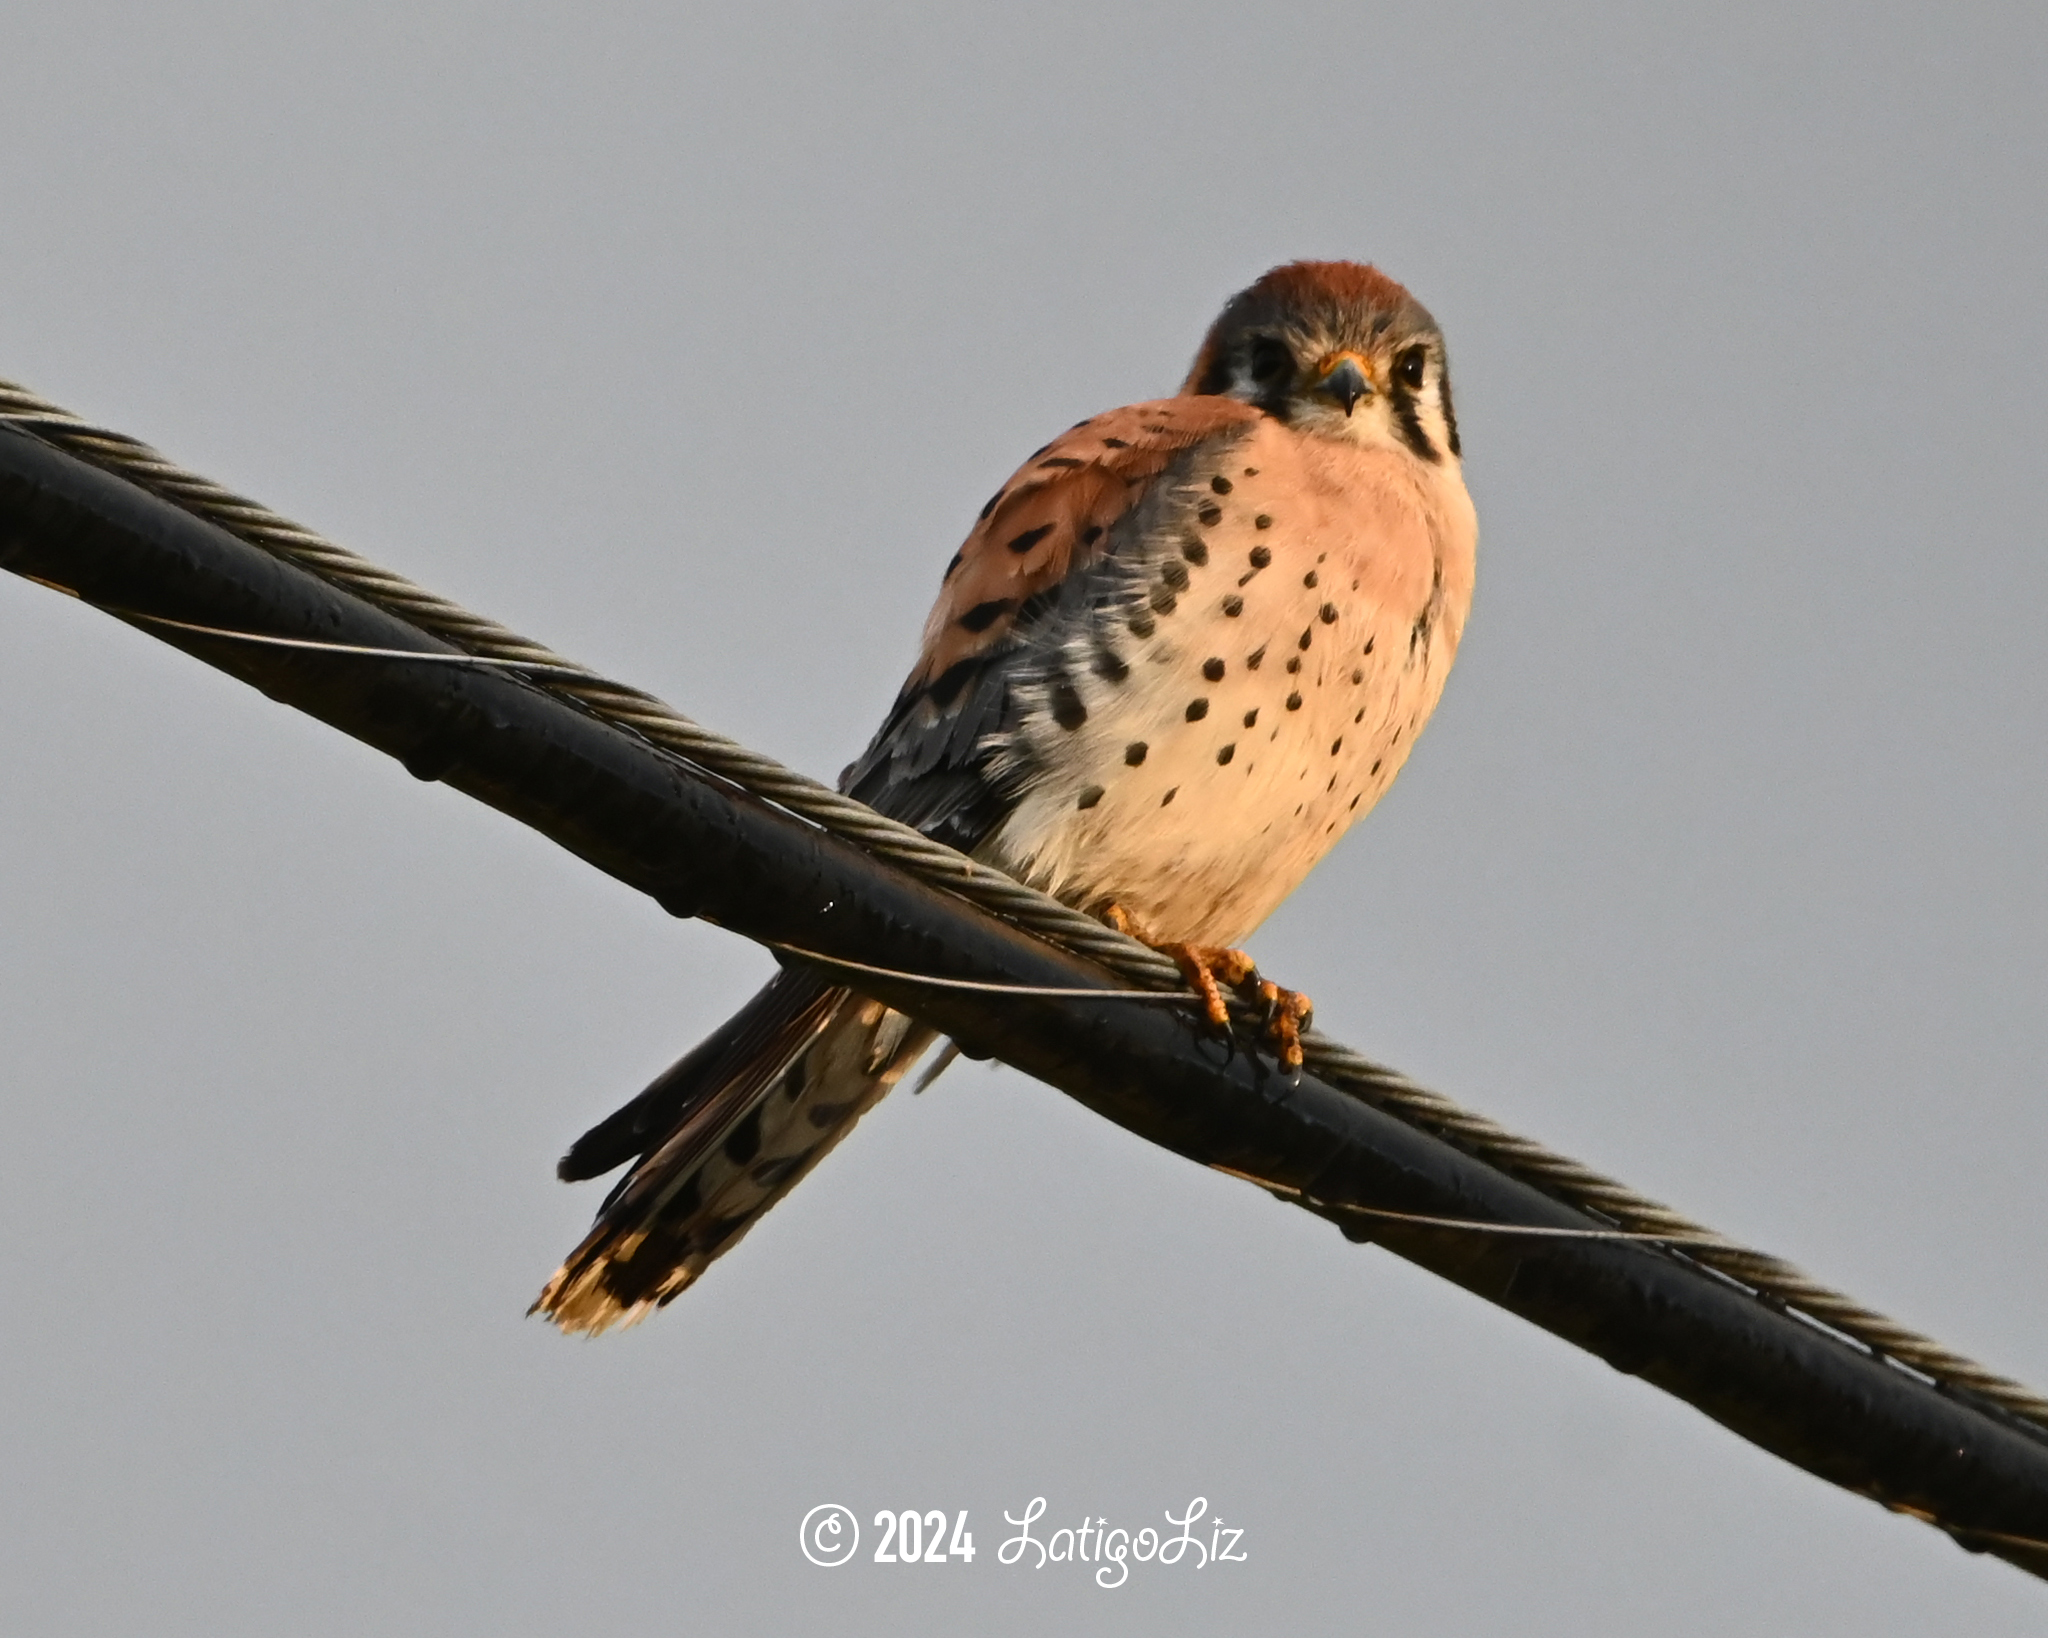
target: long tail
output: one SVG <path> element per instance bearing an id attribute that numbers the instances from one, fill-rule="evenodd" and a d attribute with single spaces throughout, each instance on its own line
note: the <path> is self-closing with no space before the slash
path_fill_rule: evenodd
<path id="1" fill-rule="evenodd" d="M 929 1047 L 934 1033 L 882 1005 L 797 972 L 779 974 L 730 1021 L 628 1104 L 576 1141 L 557 1169 L 565 1181 L 592 1177 L 638 1156 L 638 1162 L 602 1205 L 591 1231 L 556 1272 L 532 1307 L 566 1331 L 592 1334 L 635 1322 L 680 1294 L 810 1170 Z"/>

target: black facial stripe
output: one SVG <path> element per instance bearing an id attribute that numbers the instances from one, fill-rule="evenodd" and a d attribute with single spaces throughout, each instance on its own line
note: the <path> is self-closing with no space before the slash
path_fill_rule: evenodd
<path id="1" fill-rule="evenodd" d="M 1431 462 L 1440 461 L 1441 456 L 1431 443 L 1420 422 L 1415 395 L 1396 379 L 1390 390 L 1394 422 L 1397 433 L 1420 458 Z"/>
<path id="2" fill-rule="evenodd" d="M 1450 381 L 1447 370 L 1439 370 L 1439 403 L 1447 431 L 1450 452 L 1455 456 L 1462 456 L 1461 443 L 1454 411 Z"/>
<path id="3" fill-rule="evenodd" d="M 1278 336 L 1262 334 L 1249 337 L 1246 354 L 1246 374 L 1252 389 L 1251 403 L 1283 422 L 1288 419 L 1290 398 L 1299 368 L 1290 346 Z"/>

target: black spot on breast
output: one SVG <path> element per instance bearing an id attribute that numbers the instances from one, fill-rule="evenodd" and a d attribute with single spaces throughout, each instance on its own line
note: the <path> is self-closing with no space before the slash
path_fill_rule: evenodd
<path id="1" fill-rule="evenodd" d="M 1299 710 L 1302 705 L 1302 696 L 1297 692 L 1291 692 L 1285 702 L 1285 708 L 1290 712 Z"/>
<path id="2" fill-rule="evenodd" d="M 1254 477 L 1258 475 L 1259 468 L 1248 466 L 1243 469 L 1244 476 L 1249 477 Z"/>
<path id="3" fill-rule="evenodd" d="M 1313 569 L 1305 574 L 1303 580 L 1304 587 L 1314 589 L 1319 583 L 1319 574 Z"/>
<path id="4" fill-rule="evenodd" d="M 1285 669 L 1290 674 L 1298 674 L 1301 668 L 1301 661 L 1299 656 L 1290 656 L 1286 662 Z"/>
<path id="5" fill-rule="evenodd" d="M 1255 516 L 1254 525 L 1256 529 L 1265 530 L 1271 527 L 1273 520 L 1271 516 L 1262 513 Z"/>
<path id="6" fill-rule="evenodd" d="M 1113 437 L 1106 437 L 1102 440 L 1106 447 L 1121 449 L 1130 447 L 1128 441 Z"/>
<path id="7" fill-rule="evenodd" d="M 1270 549 L 1262 545 L 1253 548 L 1249 554 L 1249 562 L 1254 569 L 1263 569 L 1270 564 L 1272 556 Z"/>
<path id="8" fill-rule="evenodd" d="M 1151 607 L 1158 613 L 1163 615 L 1173 613 L 1177 605 L 1177 599 L 1171 588 L 1166 583 L 1152 589 L 1149 600 Z"/>
<path id="9" fill-rule="evenodd" d="M 1177 786 L 1166 792 L 1162 798 L 1160 805 L 1163 807 L 1170 804 L 1174 799 L 1177 794 Z"/>
<path id="10" fill-rule="evenodd" d="M 1206 543 L 1193 535 L 1184 538 L 1181 544 L 1181 552 L 1188 562 L 1197 566 L 1205 566 L 1209 560 L 1209 551 Z"/>
<path id="11" fill-rule="evenodd" d="M 1053 681 L 1049 690 L 1049 700 L 1054 720 L 1064 730 L 1075 731 L 1087 721 L 1088 711 L 1071 681 L 1063 676 Z"/>
<path id="12" fill-rule="evenodd" d="M 1352 798 L 1348 808 L 1355 810 L 1362 796 L 1362 792 Z"/>
<path id="13" fill-rule="evenodd" d="M 1148 638 L 1152 636 L 1156 628 L 1155 622 L 1151 614 L 1143 610 L 1132 612 L 1127 621 L 1128 629 L 1135 635 L 1141 638 Z"/>
<path id="14" fill-rule="evenodd" d="M 1205 502 L 1197 510 L 1197 518 L 1204 526 L 1212 526 L 1221 521 L 1222 509 L 1213 502 Z"/>
<path id="15" fill-rule="evenodd" d="M 999 489 L 985 504 L 978 516 L 978 521 L 986 521 L 1003 498 L 1007 490 Z"/>
<path id="16" fill-rule="evenodd" d="M 1082 810 L 1091 809 L 1099 803 L 1104 794 L 1104 787 L 1092 784 L 1081 791 L 1077 799 L 1077 808 Z"/>
<path id="17" fill-rule="evenodd" d="M 1240 596 L 1233 594 L 1225 597 L 1221 603 L 1222 610 L 1226 617 L 1234 618 L 1241 615 L 1244 605 L 1244 599 Z"/>
<path id="18" fill-rule="evenodd" d="M 1362 683 L 1364 679 L 1364 673 L 1362 668 L 1354 668 L 1351 674 L 1351 682 L 1355 685 Z"/>
<path id="19" fill-rule="evenodd" d="M 1205 698 L 1198 697 L 1190 702 L 1186 708 L 1185 713 L 1186 720 L 1191 722 L 1201 720 L 1208 714 L 1209 706 L 1209 701 Z"/>
<path id="20" fill-rule="evenodd" d="M 1161 566 L 1160 573 L 1162 581 L 1176 591 L 1186 590 L 1190 582 L 1189 570 L 1185 564 L 1177 560 L 1168 559 Z"/>
<path id="21" fill-rule="evenodd" d="M 1354 716 L 1354 724 L 1356 725 L 1362 722 L 1364 711 L 1362 707 Z"/>
<path id="22" fill-rule="evenodd" d="M 1260 667 L 1266 652 L 1266 645 L 1262 646 L 1247 656 L 1246 663 L 1247 669 L 1255 671 Z"/>
<path id="23" fill-rule="evenodd" d="M 970 632 L 977 633 L 984 631 L 1016 606 L 1014 599 L 993 599 L 977 605 L 958 618 L 957 623 Z"/>
<path id="24" fill-rule="evenodd" d="M 1061 456 L 1047 458 L 1039 463 L 1042 468 L 1067 469 L 1079 468 L 1086 464 L 1082 459 Z"/>
<path id="25" fill-rule="evenodd" d="M 1223 678 L 1226 669 L 1224 660 L 1219 657 L 1212 657 L 1205 661 L 1202 669 L 1204 678 L 1212 682 L 1219 681 Z"/>
<path id="26" fill-rule="evenodd" d="M 1143 764 L 1148 754 L 1149 748 L 1146 742 L 1131 742 L 1126 748 L 1124 759 L 1128 766 L 1137 766 Z"/>
<path id="27" fill-rule="evenodd" d="M 1364 646 L 1362 652 L 1366 656 L 1370 656 L 1374 651 L 1376 636 L 1374 637 L 1369 637 Z"/>
<path id="28" fill-rule="evenodd" d="M 1210 486 L 1214 493 L 1221 495 L 1229 494 L 1232 490 L 1233 486 L 1230 480 L 1220 475 L 1211 477 Z"/>
<path id="29" fill-rule="evenodd" d="M 1259 713 L 1257 707 L 1245 712 L 1243 719 L 1243 726 L 1247 728 L 1255 727 Z"/>
<path id="30" fill-rule="evenodd" d="M 1341 751 L 1343 740 L 1340 735 L 1333 743 L 1331 749 L 1331 753 L 1333 756 L 1337 754 Z"/>
<path id="31" fill-rule="evenodd" d="M 1375 759 L 1369 771 L 1369 775 L 1377 775 L 1381 768 L 1383 762 L 1379 759 Z"/>
<path id="32" fill-rule="evenodd" d="M 1091 668 L 1095 674 L 1112 683 L 1120 683 L 1126 679 L 1129 673 L 1128 664 L 1114 651 L 1105 647 L 1096 649 L 1091 661 Z"/>
<path id="33" fill-rule="evenodd" d="M 1235 748 L 1234 744 L 1226 744 L 1217 751 L 1216 760 L 1219 765 L 1226 765 L 1233 760 Z"/>
<path id="34" fill-rule="evenodd" d="M 1008 542 L 1008 549 L 1014 553 L 1025 553 L 1053 531 L 1055 524 L 1048 523 L 1020 533 Z"/>
<path id="35" fill-rule="evenodd" d="M 1311 646 L 1313 633 L 1312 628 L 1305 628 L 1298 641 L 1298 647 L 1305 651 Z"/>
<path id="36" fill-rule="evenodd" d="M 1319 619 L 1326 624 L 1332 624 L 1338 619 L 1338 610 L 1334 604 L 1326 602 L 1321 607 L 1319 611 Z"/>

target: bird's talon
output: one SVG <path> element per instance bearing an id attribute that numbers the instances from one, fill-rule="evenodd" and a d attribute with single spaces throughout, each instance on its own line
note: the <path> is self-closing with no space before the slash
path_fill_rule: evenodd
<path id="1" fill-rule="evenodd" d="M 1284 990 L 1268 981 L 1260 980 L 1259 993 L 1269 1008 L 1265 1032 L 1276 1048 L 1283 1066 L 1291 1070 L 1302 1067 L 1301 1032 L 1309 1026 L 1313 1017 L 1313 1002 L 1303 993 Z"/>
<path id="2" fill-rule="evenodd" d="M 1287 990 L 1262 977 L 1250 955 L 1241 949 L 1152 940 L 1122 906 L 1112 902 L 1103 908 L 1099 917 L 1109 926 L 1172 957 L 1201 1001 L 1207 1021 L 1216 1029 L 1228 1031 L 1231 1022 L 1222 989 L 1225 984 L 1263 1007 L 1262 1034 L 1273 1044 L 1285 1068 L 1298 1069 L 1303 1062 L 1300 1034 L 1312 1020 L 1313 1005 L 1303 993 Z"/>
<path id="3" fill-rule="evenodd" d="M 1225 1030 L 1229 1028 L 1229 1015 L 1218 981 L 1219 976 L 1234 984 L 1228 969 L 1216 959 L 1239 953 L 1182 943 L 1159 946 L 1175 960 L 1192 989 L 1201 997 L 1207 1019 L 1213 1027 Z"/>

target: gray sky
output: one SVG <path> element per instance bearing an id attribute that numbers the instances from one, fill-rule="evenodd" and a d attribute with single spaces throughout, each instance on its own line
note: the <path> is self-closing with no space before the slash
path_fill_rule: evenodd
<path id="1" fill-rule="evenodd" d="M 1445 324 L 1482 526 L 1479 600 L 1442 710 L 1396 790 L 1254 942 L 1339 1036 L 2038 1385 L 2048 1384 L 2042 1065 L 2048 1054 L 2048 622 L 2044 18 L 2038 7 L 1380 8 L 739 8 L 15 5 L 0 22 L 0 370 L 824 777 L 861 745 L 903 675 L 940 569 L 990 488 L 1051 433 L 1098 409 L 1171 390 L 1220 300 L 1272 262 L 1306 254 L 1378 261 Z M 1640 1383 L 1328 1227 L 1147 1146 L 1021 1076 L 971 1065 L 886 1104 L 700 1288 L 637 1333 L 570 1343 L 521 1313 L 599 1197 L 551 1180 L 563 1144 L 693 1041 L 769 970 L 759 951 L 663 913 L 493 814 L 62 598 L 0 576 L 0 1624 L 38 1634 L 1071 1631 L 1742 1632 L 2041 1631 L 2048 1589 L 1792 1470 Z M 1158 1524 L 1198 1494 L 1244 1535 L 1246 1562 L 1145 1570 L 1108 1592 L 1075 1567 L 1003 1568 L 994 1551 L 1034 1495 L 1058 1523 Z M 969 1509 L 974 1563 L 875 1565 L 873 1513 Z M 867 1544 L 836 1571 L 803 1562 L 797 1524 L 820 1502 L 852 1506 Z"/>

